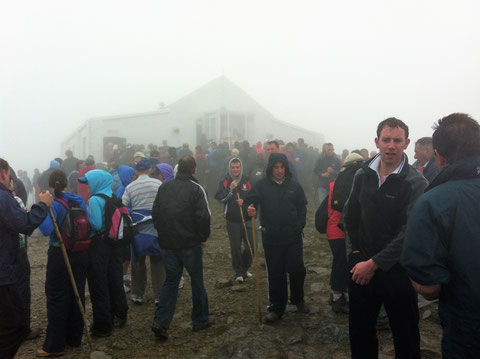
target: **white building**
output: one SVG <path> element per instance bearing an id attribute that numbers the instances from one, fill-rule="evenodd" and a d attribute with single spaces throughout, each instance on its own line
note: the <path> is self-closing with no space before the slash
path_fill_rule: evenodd
<path id="1" fill-rule="evenodd" d="M 206 144 L 214 141 L 218 143 L 226 141 L 232 143 L 237 140 L 247 140 L 252 144 L 259 140 L 281 139 L 286 142 L 295 141 L 302 136 L 307 143 L 319 148 L 324 143 L 323 135 L 279 120 L 260 105 L 240 88 L 224 76 L 220 76 L 165 108 L 151 112 L 96 118 L 90 119 L 62 143 L 62 153 L 70 148 L 78 158 L 85 158 L 91 154 L 97 159 L 104 159 L 103 150 L 106 144 L 110 143 L 124 146 L 128 143 L 137 144 L 152 144 L 161 145 L 163 140 L 167 140 L 169 146 L 177 147 L 185 142 L 189 143 L 191 148 L 198 144 Z"/>

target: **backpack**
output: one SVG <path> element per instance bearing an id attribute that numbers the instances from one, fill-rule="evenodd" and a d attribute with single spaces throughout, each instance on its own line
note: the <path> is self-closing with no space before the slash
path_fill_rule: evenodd
<path id="1" fill-rule="evenodd" d="M 328 195 L 319 206 L 315 214 L 315 226 L 318 232 L 323 234 L 326 233 L 327 229 L 328 219 L 328 202 L 330 198 Z"/>
<path id="2" fill-rule="evenodd" d="M 362 167 L 362 162 L 354 162 L 341 170 L 336 179 L 334 187 L 332 193 L 332 198 L 331 205 L 332 209 L 342 212 L 345 205 L 350 194 L 351 189 L 353 182 L 354 176 L 358 169 Z"/>
<path id="3" fill-rule="evenodd" d="M 104 241 L 109 245 L 113 247 L 122 247 L 130 244 L 134 236 L 132 219 L 127 208 L 123 203 L 121 199 L 113 195 L 110 197 L 104 194 L 97 193 L 91 196 L 97 196 L 105 200 L 105 231 L 102 235 Z"/>
<path id="4" fill-rule="evenodd" d="M 60 227 L 60 231 L 66 250 L 72 253 L 87 251 L 91 243 L 90 235 L 91 227 L 86 214 L 83 208 L 73 201 L 67 202 L 60 198 L 55 198 L 56 201 L 64 206 L 68 210 Z"/>

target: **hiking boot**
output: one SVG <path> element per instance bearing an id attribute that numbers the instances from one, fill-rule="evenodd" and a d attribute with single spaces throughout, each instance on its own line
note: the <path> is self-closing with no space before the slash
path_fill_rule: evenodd
<path id="1" fill-rule="evenodd" d="M 273 311 L 268 311 L 264 318 L 264 323 L 267 324 L 272 324 L 276 322 L 281 318 L 277 313 Z"/>
<path id="2" fill-rule="evenodd" d="M 243 276 L 237 276 L 235 279 L 236 282 L 239 283 L 239 284 L 244 282 L 244 280 Z"/>
<path id="3" fill-rule="evenodd" d="M 154 323 L 153 324 L 151 329 L 154 333 L 156 338 L 167 340 L 168 338 L 168 333 L 167 328 L 165 328 L 158 324 Z"/>
<path id="4" fill-rule="evenodd" d="M 117 328 L 122 328 L 126 325 L 127 319 L 128 318 L 120 318 L 115 316 L 113 322 L 113 326 Z"/>
<path id="5" fill-rule="evenodd" d="M 206 323 L 193 323 L 192 327 L 192 331 L 195 332 L 203 330 L 208 328 L 212 326 L 212 322 L 210 321 Z"/>
<path id="6" fill-rule="evenodd" d="M 334 301 L 332 299 L 332 305 L 331 303 L 332 309 L 335 313 L 343 313 L 348 314 L 349 312 L 349 307 L 345 294 L 342 294 L 342 295 L 338 300 Z"/>
<path id="7" fill-rule="evenodd" d="M 36 356 L 39 357 L 52 357 L 63 356 L 64 354 L 64 352 L 47 352 L 42 349 L 38 349 L 36 353 Z"/>
<path id="8" fill-rule="evenodd" d="M 160 302 L 159 299 L 156 299 L 154 302 L 155 306 L 158 306 Z"/>
<path id="9" fill-rule="evenodd" d="M 90 331 L 90 334 L 95 337 L 103 338 L 104 337 L 108 337 L 112 335 L 112 330 L 102 330 L 94 328 L 93 327 Z"/>
<path id="10" fill-rule="evenodd" d="M 253 274 L 247 271 L 246 274 L 246 278 L 252 278 L 253 276 Z"/>
<path id="11" fill-rule="evenodd" d="M 310 312 L 310 307 L 303 301 L 300 303 L 296 304 L 298 314 L 299 313 L 301 313 L 306 314 Z"/>

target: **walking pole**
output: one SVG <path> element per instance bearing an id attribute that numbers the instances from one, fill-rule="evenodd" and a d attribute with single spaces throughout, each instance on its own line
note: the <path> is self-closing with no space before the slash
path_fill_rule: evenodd
<path id="1" fill-rule="evenodd" d="M 243 214 L 242 206 L 239 206 L 243 225 L 248 246 L 253 259 L 255 271 L 255 278 L 256 286 L 257 300 L 258 314 L 259 322 L 262 323 L 262 314 L 261 310 L 262 304 L 260 286 L 259 269 L 257 253 L 256 234 L 255 219 L 256 218 L 252 217 L 252 230 L 253 250 L 252 254 L 252 249 L 249 241 L 248 234 L 245 221 Z M 237 199 L 241 199 L 239 194 L 237 189 Z"/>
<path id="2" fill-rule="evenodd" d="M 93 350 L 93 347 L 89 331 L 89 327 L 84 308 L 79 295 L 78 289 L 76 285 L 75 279 L 73 274 L 68 256 L 61 234 L 52 212 L 51 208 L 49 206 L 48 211 L 49 215 L 55 230 L 56 235 L 59 240 L 60 245 L 65 262 L 70 278 L 76 300 L 83 319 L 85 330 L 87 337 L 90 349 Z"/>

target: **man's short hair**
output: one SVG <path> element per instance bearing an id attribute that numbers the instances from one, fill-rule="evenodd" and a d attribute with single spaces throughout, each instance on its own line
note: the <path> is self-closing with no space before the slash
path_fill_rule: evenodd
<path id="1" fill-rule="evenodd" d="M 9 167 L 9 165 L 7 161 L 1 158 L 0 159 L 0 171 L 3 170 L 8 171 Z"/>
<path id="2" fill-rule="evenodd" d="M 432 137 L 422 137 L 416 141 L 415 145 L 420 145 L 418 146 L 424 147 L 428 146 L 432 147 Z"/>
<path id="3" fill-rule="evenodd" d="M 432 136 L 433 148 L 451 164 L 459 160 L 467 157 L 480 156 L 480 124 L 467 114 L 459 113 L 453 113 L 439 120 L 434 126 L 434 132 Z"/>
<path id="4" fill-rule="evenodd" d="M 380 122 L 378 126 L 377 127 L 377 138 L 380 138 L 381 132 L 382 131 L 384 127 L 396 128 L 397 127 L 403 129 L 405 132 L 405 138 L 408 139 L 409 137 L 409 129 L 407 125 L 402 121 L 394 117 L 390 117 Z"/>
<path id="5" fill-rule="evenodd" d="M 274 140 L 270 141 L 269 142 L 268 140 L 267 145 L 271 145 L 271 144 L 275 145 L 276 148 L 280 148 L 280 145 L 278 141 Z"/>
<path id="6" fill-rule="evenodd" d="M 188 155 L 186 156 L 181 157 L 178 163 L 178 172 L 189 175 L 193 175 L 195 171 L 196 167 L 196 163 L 194 158 L 192 156 Z"/>

